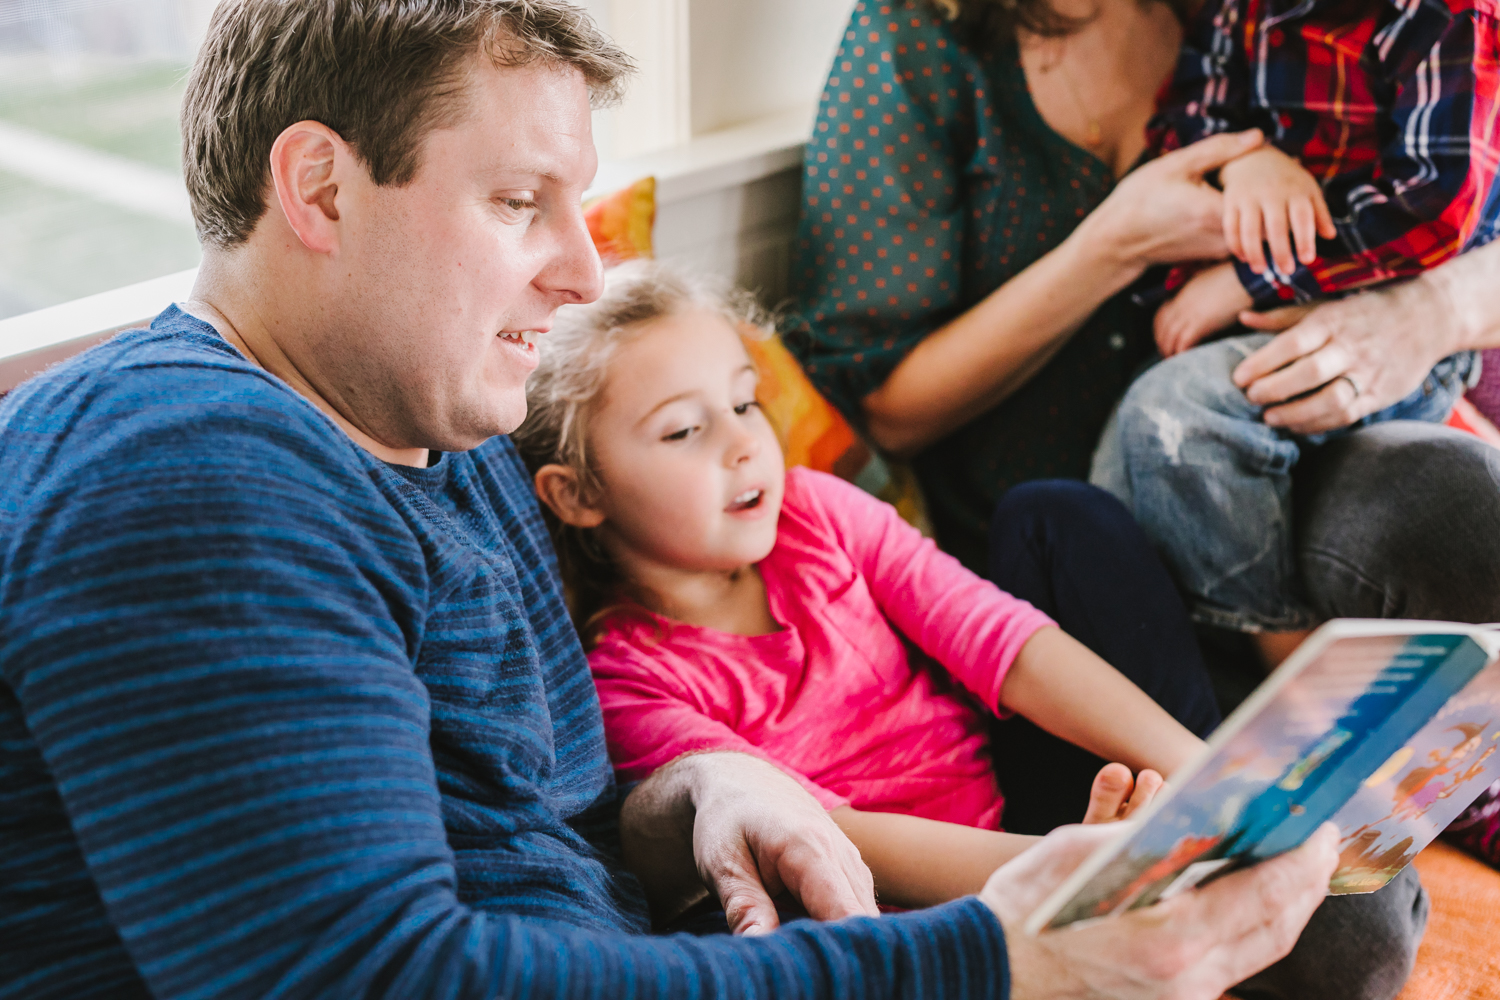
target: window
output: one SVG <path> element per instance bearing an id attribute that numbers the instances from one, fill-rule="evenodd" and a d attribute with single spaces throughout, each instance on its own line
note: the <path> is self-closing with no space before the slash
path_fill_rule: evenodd
<path id="1" fill-rule="evenodd" d="M 190 56 L 212 5 L 204 0 L 25 0 L 0 6 L 0 319 L 192 267 L 200 256 L 179 172 L 178 109 Z"/>

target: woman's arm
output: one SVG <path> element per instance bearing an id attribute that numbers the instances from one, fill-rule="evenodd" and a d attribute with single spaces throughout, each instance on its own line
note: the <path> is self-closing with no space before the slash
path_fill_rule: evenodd
<path id="1" fill-rule="evenodd" d="M 1038 371 L 1098 307 L 1156 262 L 1224 258 L 1221 194 L 1204 180 L 1204 175 L 1261 144 L 1261 133 L 1255 131 L 1215 136 L 1155 160 L 1128 175 L 1090 216 L 1060 245 L 958 317 L 922 340 L 896 367 L 882 385 L 862 399 L 869 434 L 882 449 L 897 455 L 915 453 L 1005 399 Z"/>

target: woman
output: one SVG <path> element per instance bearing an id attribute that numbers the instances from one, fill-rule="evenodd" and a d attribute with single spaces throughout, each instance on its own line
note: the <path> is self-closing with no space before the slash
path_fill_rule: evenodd
<path id="1" fill-rule="evenodd" d="M 816 385 L 887 453 L 912 457 L 940 543 L 976 571 L 986 571 L 989 518 L 1002 492 L 1019 481 L 1050 477 L 1083 478 L 1108 413 L 1152 348 L 1148 314 L 1120 294 L 1152 263 L 1224 257 L 1219 194 L 1201 176 L 1260 143 L 1258 133 L 1224 136 L 1148 165 L 1115 184 L 1141 154 L 1156 92 L 1172 70 L 1182 34 L 1177 12 L 1162 0 L 1027 0 L 930 6 L 925 2 L 903 5 L 858 4 L 830 77 L 807 158 L 800 242 L 793 271 L 797 310 L 783 329 Z"/>

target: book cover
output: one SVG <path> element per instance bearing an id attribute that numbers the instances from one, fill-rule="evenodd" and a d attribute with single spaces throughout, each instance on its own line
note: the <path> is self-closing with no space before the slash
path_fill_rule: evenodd
<path id="1" fill-rule="evenodd" d="M 1445 724 L 1496 725 L 1485 711 L 1496 699 L 1478 694 L 1500 686 L 1489 671 L 1473 693 L 1465 689 L 1495 658 L 1500 639 L 1475 627 L 1428 622 L 1342 620 L 1323 625 L 1215 732 L 1199 759 L 1172 777 L 1169 787 L 1117 839 L 1099 849 L 1027 922 L 1029 932 L 1148 905 L 1214 876 L 1296 847 L 1323 822 L 1337 815 L 1347 823 L 1349 860 L 1341 891 L 1370 891 L 1377 870 L 1387 882 L 1400 868 L 1395 859 L 1426 844 L 1441 826 L 1422 839 L 1411 824 L 1421 822 L 1424 831 L 1438 822 L 1436 791 L 1417 773 L 1423 766 L 1440 766 L 1455 754 L 1454 769 L 1435 776 L 1444 789 L 1477 763 L 1486 746 L 1467 747 L 1468 731 L 1442 749 Z M 1483 787 L 1497 755 L 1491 754 L 1460 785 L 1441 802 L 1456 815 Z M 1411 803 L 1400 806 L 1392 799 L 1401 783 L 1427 806 L 1419 821 Z"/>

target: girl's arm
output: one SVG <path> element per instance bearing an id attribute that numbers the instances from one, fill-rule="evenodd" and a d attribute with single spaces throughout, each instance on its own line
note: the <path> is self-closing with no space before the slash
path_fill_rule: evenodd
<path id="1" fill-rule="evenodd" d="M 862 811 L 843 805 L 829 814 L 858 849 L 874 877 L 877 897 L 881 903 L 910 909 L 931 906 L 979 892 L 996 869 L 1039 841 L 1040 837 L 988 830 L 900 814 Z M 1126 818 L 1151 800 L 1162 786 L 1160 775 L 1147 771 L 1137 780 L 1119 763 L 1107 765 L 1095 779 L 1084 823 L 1101 823 Z"/>
<path id="2" fill-rule="evenodd" d="M 1002 682 L 999 699 L 1002 706 L 1023 715 L 1039 727 L 1105 759 L 1122 762 L 1136 772 L 1147 767 L 1169 776 L 1184 764 L 1203 746 L 1203 741 L 1180 724 L 1145 693 L 1096 654 L 1055 626 L 1038 629 L 1017 654 Z"/>
<path id="3" fill-rule="evenodd" d="M 873 599 L 892 624 L 994 712 L 1019 712 L 1046 730 L 1108 760 L 1123 762 L 1133 770 L 1150 768 L 1170 776 L 1202 743 L 1136 686 L 1076 640 L 1067 636 L 1045 614 L 969 571 L 900 518 L 893 508 L 835 477 L 793 469 L 796 488 L 807 490 L 818 502 L 839 545 L 863 575 Z"/>

